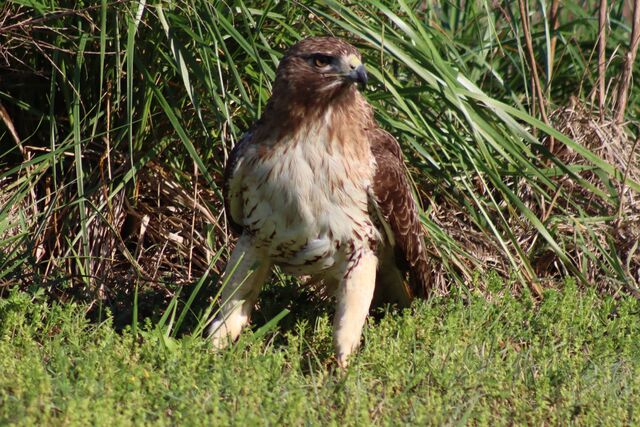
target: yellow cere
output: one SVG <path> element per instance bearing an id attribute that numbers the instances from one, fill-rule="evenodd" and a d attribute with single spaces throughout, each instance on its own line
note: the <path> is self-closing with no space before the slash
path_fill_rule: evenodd
<path id="1" fill-rule="evenodd" d="M 350 67 L 351 66 L 352 68 L 356 68 L 362 64 L 361 60 L 354 54 L 352 54 L 347 57 L 347 61 Z"/>

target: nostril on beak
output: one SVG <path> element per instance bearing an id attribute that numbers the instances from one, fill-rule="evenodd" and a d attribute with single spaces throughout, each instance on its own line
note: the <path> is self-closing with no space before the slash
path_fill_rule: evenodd
<path id="1" fill-rule="evenodd" d="M 360 64 L 355 66 L 350 65 L 350 70 L 346 76 L 349 81 L 358 83 L 362 86 L 365 86 L 368 80 L 368 77 L 364 65 Z"/>

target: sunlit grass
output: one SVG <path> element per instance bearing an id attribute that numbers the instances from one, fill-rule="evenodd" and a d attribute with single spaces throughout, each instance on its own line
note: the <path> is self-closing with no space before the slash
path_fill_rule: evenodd
<path id="1" fill-rule="evenodd" d="M 289 323 L 258 338 L 248 330 L 234 347 L 220 354 L 213 353 L 202 338 L 193 336 L 167 341 L 163 330 L 147 323 L 136 339 L 130 330 L 115 334 L 110 318 L 99 324 L 87 323 L 82 304 L 49 304 L 26 293 L 15 293 L 0 302 L 0 422 L 22 425 L 131 424 L 247 425 L 264 424 L 414 424 L 472 423 L 561 424 L 638 424 L 640 383 L 638 300 L 602 298 L 592 291 L 581 292 L 570 282 L 563 291 L 546 291 L 544 302 L 537 306 L 528 295 L 516 299 L 506 292 L 491 293 L 490 302 L 483 296 L 462 294 L 415 305 L 410 311 L 389 313 L 367 324 L 363 348 L 346 373 L 336 369 L 332 356 L 330 320 L 327 315 Z M 494 278 L 488 285 L 490 289 L 503 289 L 505 284 Z"/>

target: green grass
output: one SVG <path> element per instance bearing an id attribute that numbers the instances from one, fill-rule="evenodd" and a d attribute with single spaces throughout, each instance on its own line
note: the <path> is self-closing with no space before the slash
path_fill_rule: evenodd
<path id="1" fill-rule="evenodd" d="M 368 323 L 364 336 L 364 347 L 346 372 L 337 371 L 332 361 L 330 322 L 327 314 L 271 329 L 264 337 L 248 330 L 234 347 L 219 354 L 212 353 L 202 338 L 189 336 L 167 340 L 160 329 L 147 323 L 135 337 L 130 329 L 116 334 L 109 319 L 96 325 L 85 320 L 85 305 L 49 303 L 19 291 L 0 301 L 0 424 L 34 425 L 211 424 L 261 425 L 466 424 L 640 424 L 640 302 L 631 298 L 603 298 L 592 291 L 581 291 L 569 280 L 560 291 L 546 290 L 544 301 L 537 305 L 527 294 L 515 299 L 498 278 L 489 280 L 490 295 L 461 294 L 419 303 L 404 312 L 389 312 Z"/>

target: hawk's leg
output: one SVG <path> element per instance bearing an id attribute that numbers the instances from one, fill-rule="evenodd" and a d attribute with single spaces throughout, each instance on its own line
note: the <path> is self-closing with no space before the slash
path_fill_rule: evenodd
<path id="1" fill-rule="evenodd" d="M 237 339 L 243 328 L 249 321 L 251 313 L 263 284 L 268 278 L 271 268 L 271 264 L 267 258 L 253 248 L 250 236 L 243 235 L 238 241 L 226 266 L 223 283 L 225 283 L 220 296 L 222 304 L 216 319 L 212 322 L 209 328 L 209 335 L 215 348 L 222 348 Z"/>
<path id="2" fill-rule="evenodd" d="M 346 367 L 351 353 L 359 348 L 362 330 L 372 301 L 375 287 L 377 263 L 377 257 L 372 251 L 367 249 L 348 267 L 346 275 L 341 282 L 336 293 L 337 304 L 334 322 L 334 343 L 338 364 L 342 367 Z"/>

